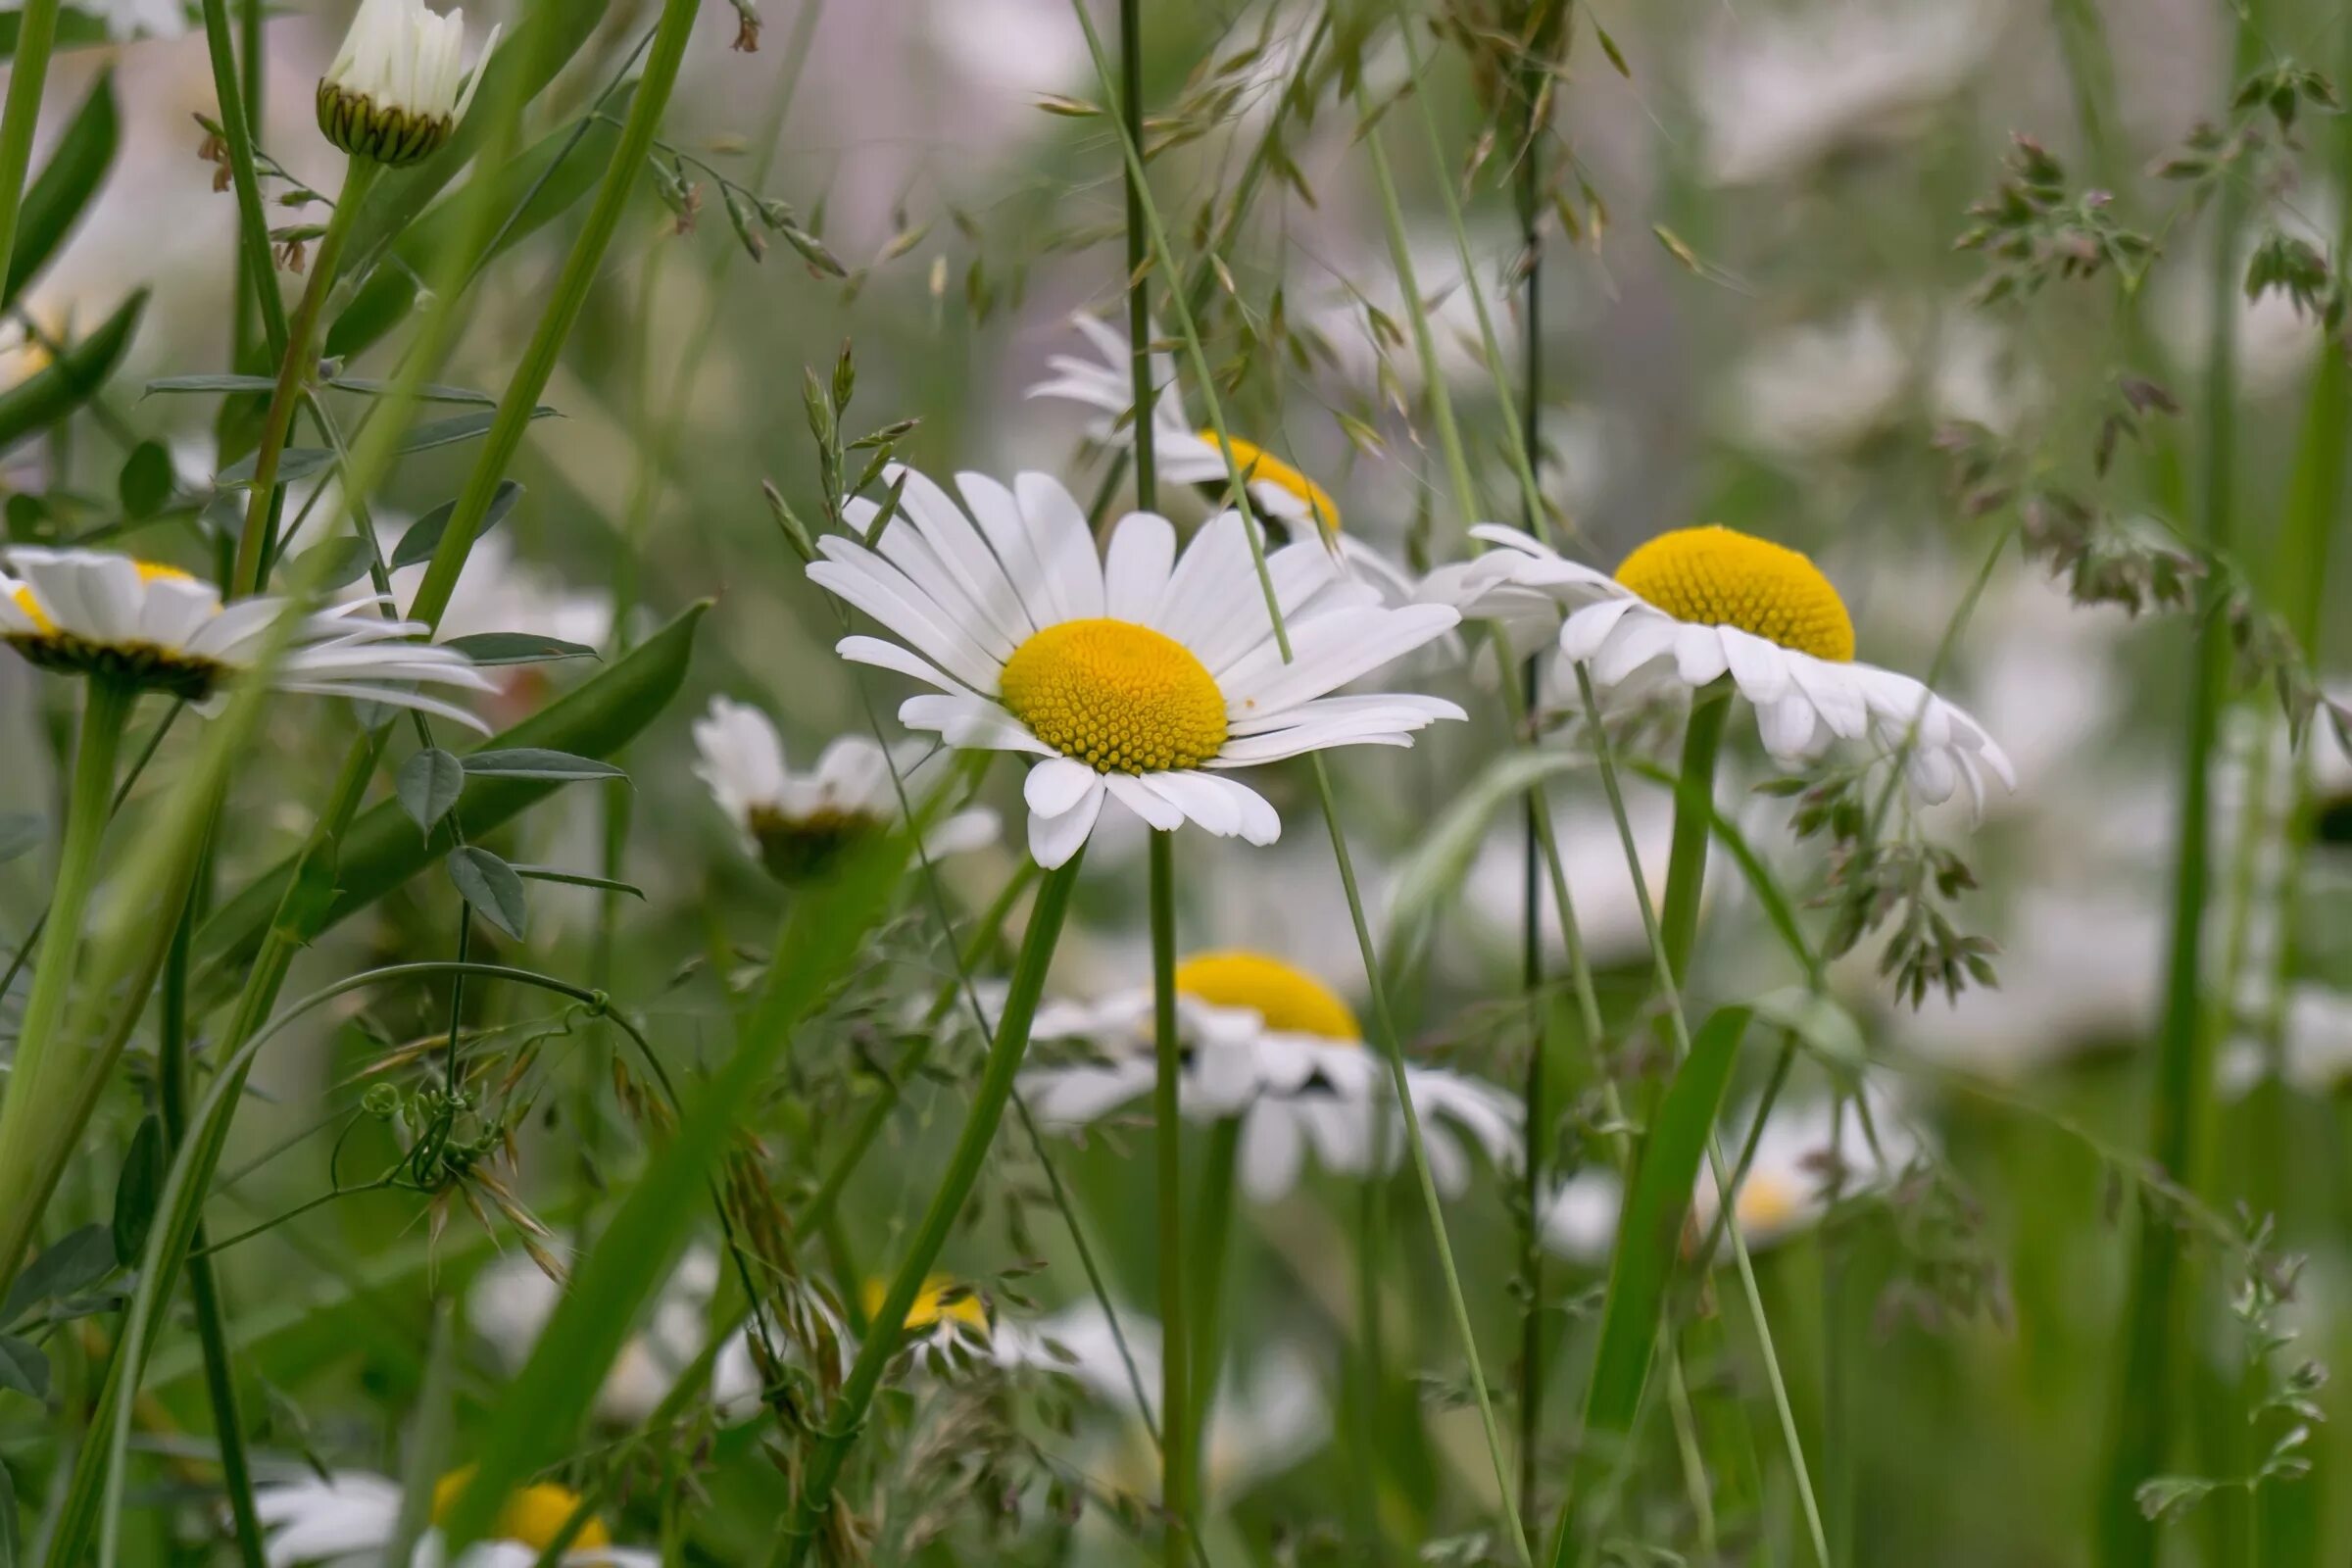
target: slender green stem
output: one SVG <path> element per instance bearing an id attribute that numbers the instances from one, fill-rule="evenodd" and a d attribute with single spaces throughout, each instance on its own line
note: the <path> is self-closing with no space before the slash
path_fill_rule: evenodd
<path id="1" fill-rule="evenodd" d="M 1175 956 L 1172 832 L 1153 830 L 1150 843 L 1149 898 L 1153 985 L 1154 1086 L 1153 1090 L 1159 1302 L 1162 1319 L 1162 1388 L 1161 1498 L 1164 1515 L 1164 1560 L 1172 1565 L 1186 1560 L 1193 1510 L 1190 1483 L 1191 1461 L 1197 1450 L 1191 1420 L 1194 1405 L 1190 1374 L 1191 1332 L 1188 1323 L 1182 1184 L 1182 1045 L 1178 1031 Z"/>
<path id="2" fill-rule="evenodd" d="M 1703 882 L 1714 812 L 1714 784 L 1718 755 L 1732 705 L 1727 687 L 1722 682 L 1694 695 L 1685 735 L 1661 921 L 1665 950 L 1673 978 L 1679 988 L 1687 981 L 1703 896 Z"/>
<path id="3" fill-rule="evenodd" d="M 1152 379 L 1150 279 L 1151 237 L 1145 220 L 1148 199 L 1141 157 L 1129 162 L 1125 174 L 1127 289 L 1134 395 L 1132 444 L 1139 509 L 1156 510 L 1155 389 Z M 1126 142 L 1137 149 L 1143 147 L 1141 0 L 1120 0 L 1121 112 Z"/>
<path id="4" fill-rule="evenodd" d="M 59 1037 L 74 985 L 85 912 L 94 887 L 99 852 L 111 810 L 115 768 L 122 733 L 138 693 L 135 687 L 106 678 L 85 680 L 84 708 L 67 800 L 63 837 L 51 897 L 48 928 L 35 962 L 0 1113 L 0 1297 L 14 1278 L 35 1233 L 57 1173 L 50 1155 L 56 1146 L 59 1094 L 71 1091 L 77 1064 Z"/>
<path id="5" fill-rule="evenodd" d="M 1500 1434 L 1444 1217 L 1444 1205 L 1429 1165 L 1419 1113 L 1412 1097 L 1399 1036 L 1389 1004 L 1386 986 L 1322 753 L 1309 757 L 1317 794 L 1335 853 L 1371 997 L 1377 1040 L 1390 1073 L 1405 1137 L 1407 1156 L 1422 1197 L 1445 1282 L 1453 1324 L 1464 1354 L 1514 1555 L 1522 1565 L 1532 1565 L 1532 1553 L 1513 1489 L 1513 1473 L 1505 1460 Z"/>
<path id="6" fill-rule="evenodd" d="M 2193 1193 L 2204 1183 L 2213 1079 L 2212 1040 L 2202 1000 L 2205 914 L 2210 879 L 2211 760 L 2226 698 L 2231 649 L 2230 629 L 2216 610 L 2218 585 L 2207 585 L 2190 655 L 2187 716 L 2183 727 L 2169 952 L 2150 1132 L 2150 1152 L 2159 1170 Z M 2182 1349 L 2181 1249 L 2168 1214 L 2143 1201 L 2106 1481 L 2100 1499 L 2099 1561 L 2107 1568 L 2134 1568 L 2156 1560 L 2155 1526 L 2138 1507 L 2136 1489 L 2165 1465 L 2178 1419 L 2177 1387 L 2187 1368 Z M 2249 198 L 2241 181 L 2224 181 L 2216 218 L 2202 406 L 2201 545 L 2212 555 L 2226 556 L 2232 542 L 2235 481 L 2237 247 Z M 2252 6 L 2238 18 L 2236 53 L 2241 76 L 2264 48 Z"/>
<path id="7" fill-rule="evenodd" d="M 236 317 L 238 335 L 232 343 L 232 356 L 243 353 L 249 309 L 258 306 L 270 362 L 282 362 L 289 330 L 283 303 L 279 296 L 254 158 L 252 126 L 260 109 L 262 85 L 260 35 L 263 0 L 247 0 L 244 10 L 243 82 L 240 86 L 238 50 L 232 45 L 225 0 L 203 0 L 202 14 L 227 161 L 238 213 L 239 259 Z"/>
<path id="8" fill-rule="evenodd" d="M 1209 1427 L 1222 1358 L 1226 1282 L 1231 1254 L 1235 1190 L 1242 1118 L 1231 1116 L 1219 1120 L 1209 1132 L 1195 1207 L 1191 1256 L 1194 1267 L 1189 1307 L 1192 1333 L 1189 1369 L 1192 1396 L 1189 1430 L 1195 1445 L 1194 1477 L 1200 1475 L 1199 1454 L 1208 1448 Z"/>
<path id="9" fill-rule="evenodd" d="M 1083 857 L 1083 851 L 1047 874 L 1042 881 L 983 1073 L 948 1165 L 844 1385 L 831 1405 L 802 1474 L 794 1506 L 779 1535 L 778 1559 L 794 1568 L 807 1561 L 832 1506 L 835 1487 L 849 1450 L 861 1432 L 884 1373 L 903 1340 L 906 1319 L 960 1212 L 989 1152 L 1027 1047 L 1031 1025 Z"/>
<path id="10" fill-rule="evenodd" d="M 241 1424 L 241 1414 L 218 1284 L 209 1257 L 205 1230 L 199 1221 L 186 1268 L 222 1473 L 236 1543 L 245 1568 L 263 1568 L 265 1552 Z M 167 1150 L 174 1154 L 186 1134 L 192 1078 L 189 1064 L 187 996 L 193 932 L 198 917 L 197 899 L 191 898 L 179 916 L 167 956 L 159 997 L 158 1089 Z"/>
<path id="11" fill-rule="evenodd" d="M 343 184 L 315 256 L 306 286 L 288 326 L 285 350 L 279 358 L 277 376 L 264 422 L 244 525 L 239 540 L 232 589 L 237 596 L 256 592 L 267 579 L 273 541 L 269 537 L 280 459 L 305 385 L 315 371 L 314 343 L 318 321 L 335 283 L 342 251 L 367 195 L 382 168 L 372 160 L 355 155 L 348 160 Z"/>
<path id="12" fill-rule="evenodd" d="M 55 42 L 60 6 L 57 0 L 24 0 L 11 67 L 4 108 L 0 108 L 0 279 L 10 272 L 32 144 L 36 131 L 47 70 Z"/>

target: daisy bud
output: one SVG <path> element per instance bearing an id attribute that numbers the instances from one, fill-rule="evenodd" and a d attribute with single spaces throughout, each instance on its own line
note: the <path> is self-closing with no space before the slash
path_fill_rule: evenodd
<path id="1" fill-rule="evenodd" d="M 364 0 L 344 41 L 317 90 L 318 122 L 324 136 L 345 152 L 394 168 L 417 162 L 443 146 L 466 112 L 499 31 L 494 28 L 470 75 L 462 68 L 463 11 L 437 16 L 420 0 Z"/>

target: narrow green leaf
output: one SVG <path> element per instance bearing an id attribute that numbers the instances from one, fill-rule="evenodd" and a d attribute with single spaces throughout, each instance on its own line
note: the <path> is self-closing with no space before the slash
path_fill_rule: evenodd
<path id="1" fill-rule="evenodd" d="M 49 1366 L 44 1352 L 34 1345 L 22 1339 L 0 1336 L 0 1390 L 15 1390 L 37 1401 L 46 1399 L 49 1384 Z"/>
<path id="2" fill-rule="evenodd" d="M 314 476 L 331 466 L 335 457 L 330 449 L 306 447 L 287 447 L 280 452 L 275 482 L 281 486 Z M 223 490 L 250 487 L 256 477 L 259 454 L 249 454 L 217 473 L 216 484 Z"/>
<path id="3" fill-rule="evenodd" d="M 258 374 L 204 373 L 152 378 L 146 383 L 142 396 L 161 394 L 228 393 L 271 393 L 276 382 L 273 376 Z"/>
<path id="4" fill-rule="evenodd" d="M 1554 1563 L 1572 1559 L 1578 1546 L 1577 1514 L 1600 1484 L 1625 1462 L 1624 1445 L 1630 1440 L 1661 1325 L 1668 1284 L 1677 1260 L 1698 1172 L 1751 1014 L 1747 1007 L 1726 1007 L 1713 1014 L 1695 1035 L 1690 1053 L 1669 1084 L 1646 1135 L 1620 1217 L 1587 1399 L 1582 1437 L 1556 1542 Z"/>
<path id="5" fill-rule="evenodd" d="M 496 666 L 600 657 L 593 647 L 532 633 L 485 632 L 446 639 L 444 645 L 461 651 L 477 666 Z"/>
<path id="6" fill-rule="evenodd" d="M 5 1301 L 0 1303 L 0 1323 L 12 1322 L 40 1301 L 72 1295 L 99 1281 L 116 1267 L 117 1257 L 109 1225 L 92 1224 L 76 1228 L 46 1249 L 22 1271 Z"/>
<path id="7" fill-rule="evenodd" d="M 322 541 L 301 552 L 287 570 L 300 580 L 315 582 L 319 592 L 329 592 L 349 586 L 367 576 L 373 560 L 372 552 L 358 537 L 344 536 Z"/>
<path id="8" fill-rule="evenodd" d="M 23 1553 L 15 1487 L 12 1475 L 5 1460 L 0 1460 L 0 1568 L 18 1568 L 23 1559 Z"/>
<path id="9" fill-rule="evenodd" d="M 124 357 L 149 296 L 143 288 L 134 294 L 103 323 L 41 370 L 0 396 L 0 453 L 65 417 L 101 390 Z"/>
<path id="10" fill-rule="evenodd" d="M 454 755 L 436 747 L 419 751 L 402 765 L 395 783 L 396 798 L 422 831 L 428 834 L 458 802 L 465 787 L 465 769 Z"/>
<path id="11" fill-rule="evenodd" d="M 399 450 L 404 453 L 413 453 L 460 443 L 477 438 L 488 431 L 496 419 L 496 410 L 481 410 L 424 422 L 415 426 L 403 441 Z M 557 416 L 558 411 L 551 406 L 538 405 L 529 416 L 534 420 Z"/>
<path id="12" fill-rule="evenodd" d="M 445 861 L 451 878 L 463 898 L 495 926 L 515 940 L 522 940 L 527 919 L 527 905 L 522 881 L 504 859 L 477 845 L 466 845 L 454 850 Z"/>
<path id="13" fill-rule="evenodd" d="M 466 404 L 495 407 L 497 399 L 489 392 L 438 383 L 423 383 L 414 389 L 413 395 L 419 401 Z M 334 389 L 368 396 L 382 396 L 392 391 L 395 383 L 389 379 L 339 375 L 330 379 L 327 384 Z"/>
<path id="14" fill-rule="evenodd" d="M 119 498 L 127 516 L 134 518 L 148 518 L 160 512 L 171 497 L 174 482 L 174 473 L 169 451 L 159 441 L 142 441 L 133 449 L 120 472 L 118 484 Z"/>
<path id="15" fill-rule="evenodd" d="M 515 864 L 511 867 L 517 875 L 524 878 L 605 890 L 627 894 L 643 902 L 645 895 L 641 889 L 627 882 L 545 865 Z"/>
<path id="16" fill-rule="evenodd" d="M 120 122 L 113 69 L 103 70 L 41 171 L 24 193 L 5 287 L 0 289 L 0 305 L 14 304 L 31 280 L 54 255 L 103 183 L 120 145 Z"/>
<path id="17" fill-rule="evenodd" d="M 690 663 L 694 632 L 709 605 L 694 605 L 666 627 L 492 743 L 505 749 L 542 747 L 587 758 L 613 754 L 637 737 L 677 692 Z M 335 868 L 335 895 L 311 936 L 347 917 L 444 856 L 454 842 L 450 825 L 458 824 L 468 841 L 481 839 L 561 785 L 557 780 L 497 778 L 476 780 L 427 843 L 419 844 L 415 824 L 397 802 L 386 802 L 362 814 L 342 841 Z M 207 986 L 217 986 L 263 936 L 296 867 L 291 856 L 220 906 L 198 938 Z"/>
<path id="18" fill-rule="evenodd" d="M 421 423 L 412 428 L 395 450 L 404 456 L 475 439 L 488 431 L 495 417 L 495 411 L 481 411 Z M 289 446 L 280 454 L 277 481 L 280 485 L 311 477 L 331 466 L 335 457 L 330 449 Z M 220 472 L 216 481 L 221 488 L 249 487 L 255 476 L 259 455 L 249 455 Z M 533 420 L 555 416 L 557 410 L 542 405 L 532 412 Z"/>
<path id="19" fill-rule="evenodd" d="M 395 569 L 424 563 L 430 559 L 453 515 L 456 503 L 454 499 L 434 508 L 407 529 L 393 552 L 389 564 Z M 523 487 L 514 480 L 502 480 L 494 494 L 481 525 L 475 532 L 476 541 L 506 517 L 523 493 Z"/>
<path id="20" fill-rule="evenodd" d="M 141 1121 L 132 1138 L 118 1176 L 110 1232 L 116 1258 L 136 1257 L 141 1250 L 153 1220 L 165 1170 L 163 1132 L 159 1117 L 152 1112 Z"/>
<path id="21" fill-rule="evenodd" d="M 477 751 L 462 759 L 466 774 L 476 777 L 520 778 L 571 781 L 627 776 L 625 770 L 612 763 L 542 748 L 505 748 Z"/>

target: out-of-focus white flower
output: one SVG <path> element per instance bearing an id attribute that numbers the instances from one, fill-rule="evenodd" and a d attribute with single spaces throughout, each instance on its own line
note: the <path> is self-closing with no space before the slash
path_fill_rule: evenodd
<path id="1" fill-rule="evenodd" d="M 1999 34 L 1998 7 L 1977 0 L 1816 0 L 1793 11 L 1744 10 L 1709 34 L 1699 53 L 1692 93 L 1703 135 L 1702 163 L 1715 182 L 1738 186 L 1791 175 L 1845 145 L 1897 137 L 1918 113 L 1953 95 L 1982 65 Z"/>
<path id="2" fill-rule="evenodd" d="M 1871 299 L 1833 318 L 1790 326 L 1764 339 L 1734 368 L 1723 403 L 1725 422 L 1738 440 L 1759 452 L 1787 458 L 1805 458 L 1853 449 L 1914 410 L 1935 420 L 1961 420 L 2005 434 L 2037 406 L 2045 394 L 2040 378 L 2019 360 L 2005 335 L 1961 310 L 1941 314 Z"/>
<path id="3" fill-rule="evenodd" d="M 323 1478 L 311 1474 L 255 1489 L 255 1510 L 268 1533 L 263 1546 L 270 1568 L 321 1563 L 331 1568 L 378 1568 L 397 1532 L 403 1493 L 398 1482 L 367 1471 L 342 1471 Z M 457 1568 L 529 1568 L 561 1533 L 581 1500 L 578 1494 L 552 1482 L 523 1487 L 511 1495 L 494 1523 L 491 1538 L 466 1549 Z M 661 1553 L 615 1546 L 605 1524 L 591 1517 L 558 1560 L 568 1568 L 659 1568 Z M 470 1479 L 470 1468 L 446 1475 L 435 1488 L 434 1517 L 437 1524 Z M 437 1530 L 420 1541 L 411 1568 L 439 1568 L 445 1557 Z"/>
<path id="4" fill-rule="evenodd" d="M 1738 1186 L 1734 1215 L 1748 1246 L 1761 1249 L 1815 1225 L 1826 1215 L 1833 1200 L 1887 1188 L 1921 1157 L 1925 1147 L 1903 1119 L 1895 1100 L 1874 1085 L 1865 1090 L 1869 1118 L 1852 1099 L 1777 1105 L 1762 1132 L 1746 1176 Z M 1623 1188 L 1614 1170 L 1592 1166 L 1562 1185 L 1547 1204 L 1542 1222 L 1547 1249 L 1589 1263 L 1605 1257 L 1614 1244 Z M 1691 1223 L 1702 1234 L 1713 1227 L 1720 1205 L 1712 1169 L 1702 1163 L 1691 1200 Z M 1736 1161 L 1748 1134 L 1722 1139 L 1727 1168 Z M 1736 1122 L 1744 1129 L 1753 1126 L 1754 1106 Z"/>
<path id="5" fill-rule="evenodd" d="M 318 125 L 330 142 L 350 154 L 394 167 L 418 162 L 444 144 L 466 110 L 501 29 L 494 27 L 469 76 L 465 67 L 463 10 L 437 16 L 420 0 L 363 0 L 349 30 L 318 85 L 317 103 Z"/>
<path id="6" fill-rule="evenodd" d="M 1636 888 L 1617 830 L 1604 806 L 1592 802 L 1570 809 L 1556 794 L 1551 818 L 1579 933 L 1590 960 L 1602 966 L 1647 956 L 1647 936 Z M 1515 818 L 1489 836 L 1472 861 L 1463 887 L 1463 914 L 1484 941 L 1516 947 L 1522 932 L 1525 873 L 1524 828 Z M 1665 796 L 1643 795 L 1627 800 L 1627 810 L 1653 908 L 1662 904 L 1672 834 L 1672 804 Z M 1563 935 L 1547 870 L 1540 862 L 1542 928 L 1546 953 L 1560 954 Z M 1710 874 L 1701 897 L 1710 897 L 1723 883 Z"/>
<path id="7" fill-rule="evenodd" d="M 224 606 L 216 588 L 179 569 L 100 551 L 20 548 L 8 552 L 0 575 L 0 638 L 30 662 L 50 670 L 115 680 L 188 700 L 204 710 L 217 706 L 222 686 L 258 660 L 285 601 L 257 595 Z M 487 732 L 487 725 L 468 710 L 413 689 L 416 682 L 487 692 L 493 686 L 459 650 L 408 640 L 430 632 L 422 624 L 382 619 L 373 600 L 359 600 L 306 616 L 269 677 L 276 690 L 378 702 L 420 710 Z"/>
<path id="8" fill-rule="evenodd" d="M 185 0 L 74 0 L 69 9 L 96 16 L 105 23 L 112 42 L 126 42 L 136 38 L 171 39 L 188 31 L 190 7 Z M 20 11 L 21 4 L 12 4 L 0 10 Z"/>
<path id="9" fill-rule="evenodd" d="M 2292 987 L 2284 1000 L 2281 1071 L 2284 1081 L 2293 1088 L 2316 1097 L 2335 1094 L 2352 1082 L 2352 995 L 2316 984 Z M 2229 1097 L 2242 1096 L 2269 1074 L 2271 1066 L 2265 1042 L 2242 1034 L 2227 1050 L 2219 1069 L 2219 1086 Z"/>
<path id="10" fill-rule="evenodd" d="M 2290 390 L 2300 382 L 2328 341 L 2321 319 L 2304 312 L 2284 289 L 2272 288 L 2249 300 L 2240 285 L 2259 236 L 2250 233 L 2231 265 L 2228 292 L 2233 314 L 2233 355 L 2240 387 L 2248 397 L 2266 398 Z M 2175 365 L 2184 368 L 2203 366 L 2210 354 L 2215 290 L 2210 238 L 2195 246 L 2192 265 L 2159 270 L 2155 282 L 2157 308 L 2150 314 L 2162 344 Z M 2328 191 L 2301 190 L 2288 202 L 2272 203 L 2266 216 L 2278 230 L 2328 253 L 2332 250 L 2336 197 Z"/>
<path id="11" fill-rule="evenodd" d="M 1252 952 L 1200 954 L 1178 966 L 1179 1021 L 1187 1051 L 1179 1096 L 1184 1114 L 1199 1121 L 1242 1120 L 1238 1169 L 1246 1192 L 1262 1202 L 1281 1197 L 1295 1185 L 1310 1152 L 1328 1169 L 1351 1175 L 1386 1173 L 1400 1162 L 1405 1143 L 1388 1069 L 1365 1046 L 1351 1010 L 1321 983 L 1282 960 Z M 1029 1069 L 1023 1090 L 1040 1121 L 1064 1128 L 1092 1123 L 1150 1092 L 1155 1078 L 1151 989 L 1138 987 L 1089 1003 L 1054 1003 L 1040 1009 L 1031 1034 L 1036 1042 L 1080 1042 L 1095 1054 L 1066 1063 Z M 1519 1157 L 1519 1102 L 1494 1087 L 1447 1070 L 1414 1066 L 1406 1071 L 1433 1175 L 1443 1190 L 1457 1194 L 1467 1182 L 1470 1164 L 1456 1133 L 1465 1133 L 1495 1164 L 1508 1166 Z"/>
<path id="12" fill-rule="evenodd" d="M 644 1329 L 626 1342 L 600 1389 L 594 1406 L 599 1419 L 619 1428 L 647 1421 L 698 1355 L 710 1327 L 710 1308 L 719 1280 L 720 1259 L 710 1249 L 691 1247 L 662 1288 Z M 477 1275 L 468 1292 L 468 1320 L 506 1367 L 518 1370 L 525 1362 L 561 1298 L 562 1288 L 526 1257 L 512 1255 L 497 1259 Z M 712 1366 L 710 1396 L 720 1409 L 744 1408 L 758 1399 L 761 1384 L 743 1331 L 738 1329 L 721 1347 Z"/>
<path id="13" fill-rule="evenodd" d="M 444 638 L 492 632 L 526 632 L 601 650 L 613 631 L 613 605 L 609 591 L 576 587 L 539 564 L 519 558 L 512 542 L 500 531 L 478 537 L 466 558 L 466 567 L 438 623 Z M 428 567 L 416 564 L 393 572 L 390 579 L 396 598 L 405 602 L 413 599 Z"/>
<path id="14" fill-rule="evenodd" d="M 798 883 L 836 865 L 844 852 L 901 821 L 900 784 L 919 808 L 939 771 L 925 762 L 950 755 L 919 742 L 906 742 L 887 752 L 869 737 L 840 736 L 825 747 L 811 770 L 796 774 L 786 764 L 779 733 L 763 711 L 719 696 L 692 726 L 699 759 L 694 768 L 742 836 L 747 849 L 779 880 Z M 1001 827 L 994 809 L 975 808 L 952 813 L 933 826 L 924 838 L 924 854 L 933 858 L 968 852 L 996 843 Z"/>

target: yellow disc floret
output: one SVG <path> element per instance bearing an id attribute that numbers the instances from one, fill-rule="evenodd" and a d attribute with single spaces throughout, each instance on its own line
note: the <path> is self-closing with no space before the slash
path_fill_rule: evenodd
<path id="1" fill-rule="evenodd" d="M 961 1325 L 984 1337 L 989 1333 L 985 1308 L 977 1296 L 967 1292 L 943 1304 L 943 1298 L 957 1288 L 956 1282 L 944 1275 L 928 1276 L 907 1313 L 903 1326 L 906 1332 L 921 1333 L 937 1327 L 944 1318 Z M 867 1279 L 862 1290 L 863 1310 L 870 1320 L 884 1306 L 888 1288 L 880 1279 Z"/>
<path id="2" fill-rule="evenodd" d="M 1178 992 L 1214 1005 L 1251 1009 L 1260 1014 L 1269 1029 L 1316 1036 L 1337 1042 L 1359 1043 L 1362 1034 L 1350 1009 L 1338 996 L 1300 968 L 1264 955 L 1242 950 L 1197 955 L 1176 967 L 1175 980 Z"/>
<path id="3" fill-rule="evenodd" d="M 582 1499 L 579 1494 L 558 1484 L 544 1483 L 519 1488 L 510 1495 L 489 1531 L 493 1540 L 518 1543 L 535 1550 L 544 1550 L 557 1539 Z M 474 1477 L 474 1467 L 468 1466 L 444 1476 L 435 1486 L 432 1514 L 435 1524 L 444 1523 L 459 1496 Z M 602 1522 L 591 1516 L 571 1540 L 573 1548 L 597 1548 L 612 1545 L 612 1538 Z"/>
<path id="4" fill-rule="evenodd" d="M 1718 525 L 1669 531 L 1641 546 L 1625 559 L 1615 573 L 1618 582 L 1653 606 L 1678 619 L 1698 624 L 1736 627 L 1787 648 L 1832 662 L 1850 662 L 1855 652 L 1851 619 L 1835 588 L 1807 557 L 1793 550 Z"/>
<path id="5" fill-rule="evenodd" d="M 1217 755 L 1227 736 L 1226 703 L 1215 681 L 1197 657 L 1176 640 L 1141 624 L 1109 618 L 1065 621 L 1033 634 L 1016 649 L 1002 670 L 1001 696 L 1004 706 L 1046 744 L 1103 772 L 1137 773 L 1196 767 Z"/>
<path id="6" fill-rule="evenodd" d="M 14 591 L 13 600 L 43 635 L 55 635 L 57 628 L 29 587 L 21 585 Z M 141 583 L 151 583 L 159 580 L 193 581 L 192 574 L 179 568 L 150 562 L 139 561 L 132 563 Z"/>
<path id="7" fill-rule="evenodd" d="M 1321 528 L 1336 533 L 1341 529 L 1340 513 L 1328 492 L 1301 471 L 1254 443 L 1236 437 L 1222 445 L 1245 483 L 1264 483 L 1272 486 L 1303 504 Z M 1214 430 L 1200 431 L 1200 438 L 1214 447 L 1220 444 Z"/>

